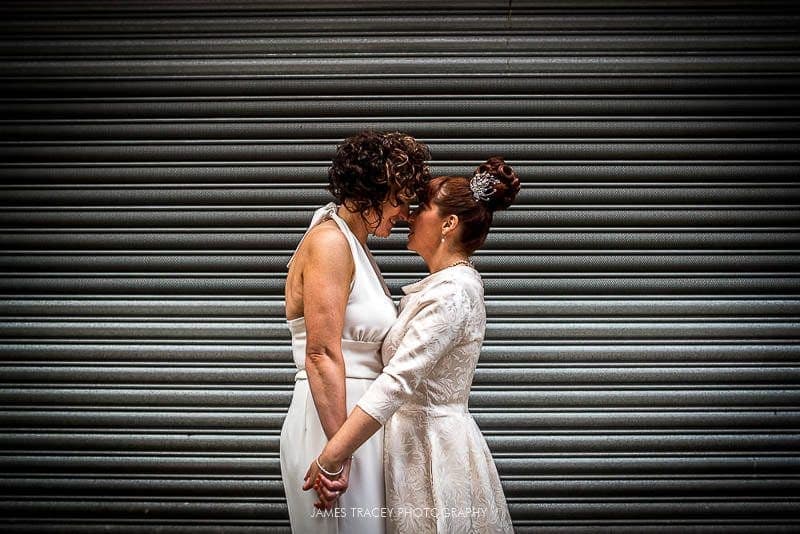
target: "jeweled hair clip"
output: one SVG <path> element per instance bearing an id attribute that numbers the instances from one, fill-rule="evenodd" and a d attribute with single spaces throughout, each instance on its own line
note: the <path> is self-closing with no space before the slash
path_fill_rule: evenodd
<path id="1" fill-rule="evenodd" d="M 481 201 L 488 202 L 491 198 L 494 191 L 495 184 L 500 183 L 498 179 L 494 177 L 491 173 L 485 171 L 483 172 L 474 174 L 470 181 L 470 188 L 476 201 Z"/>

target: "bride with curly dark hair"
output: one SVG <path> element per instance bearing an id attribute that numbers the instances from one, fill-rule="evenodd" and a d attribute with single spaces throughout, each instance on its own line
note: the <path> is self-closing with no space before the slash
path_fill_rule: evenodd
<path id="1" fill-rule="evenodd" d="M 411 214 L 407 247 L 421 256 L 432 274 L 404 288 L 398 318 L 384 338 L 381 354 L 385 366 L 333 437 L 309 464 L 303 489 L 316 491 L 321 510 L 330 510 L 359 483 L 345 474 L 347 460 L 375 435 L 384 434 L 384 470 L 387 531 L 392 534 L 418 533 L 423 534 L 445 533 L 506 534 L 514 532 L 499 476 L 486 441 L 468 409 L 470 389 L 485 333 L 486 318 L 482 278 L 468 258 L 484 244 L 496 211 L 510 207 L 520 190 L 520 180 L 513 168 L 500 156 L 492 156 L 470 176 L 438 176 L 419 192 L 419 207 Z"/>
<path id="2" fill-rule="evenodd" d="M 380 374 L 383 366 L 380 353 L 383 339 L 397 319 L 397 311 L 374 259 L 366 246 L 367 236 L 388 237 L 395 223 L 408 217 L 409 203 L 431 180 L 427 164 L 430 155 L 427 146 L 402 132 L 377 132 L 368 130 L 348 138 L 338 147 L 329 170 L 329 190 L 336 200 L 315 212 L 308 229 L 290 261 L 285 287 L 286 315 L 292 338 L 292 352 L 297 371 L 292 399 L 280 436 L 280 464 L 293 532 L 321 534 L 339 532 L 384 533 L 384 519 L 378 516 L 370 518 L 353 514 L 325 514 L 314 507 L 315 495 L 301 490 L 307 466 L 339 429 L 358 400 Z M 353 482 L 353 489 L 339 499 L 340 507 L 364 510 L 384 509 L 383 433 L 379 432 L 366 442 L 353 457 L 343 462 L 340 473 Z"/>

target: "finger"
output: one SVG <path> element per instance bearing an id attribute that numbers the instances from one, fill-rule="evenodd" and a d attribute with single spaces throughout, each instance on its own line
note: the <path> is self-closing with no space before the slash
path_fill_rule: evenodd
<path id="1" fill-rule="evenodd" d="M 347 478 L 343 477 L 332 480 L 323 475 L 319 474 L 319 478 L 323 486 L 327 488 L 331 491 L 338 491 L 340 492 L 345 489 L 349 486 L 349 482 Z"/>
<path id="2" fill-rule="evenodd" d="M 314 505 L 318 505 L 319 510 L 320 509 L 328 509 L 331 507 L 331 503 L 322 496 L 318 494 L 317 496 L 317 500 Z"/>
<path id="3" fill-rule="evenodd" d="M 337 493 L 341 493 L 345 490 L 347 489 L 347 485 L 337 484 L 331 487 L 323 486 L 322 486 L 326 491 L 332 493 L 336 492 Z"/>
<path id="4" fill-rule="evenodd" d="M 320 486 L 318 490 L 318 494 L 322 496 L 326 501 L 333 501 L 339 498 L 339 491 L 332 491 L 324 486 Z"/>
<path id="5" fill-rule="evenodd" d="M 328 508 L 332 507 L 334 503 L 338 500 L 339 496 L 339 492 L 334 492 L 327 490 L 324 486 L 320 486 L 320 487 L 316 489 L 318 497 L 323 504 Z"/>
<path id="6" fill-rule="evenodd" d="M 347 488 L 348 486 L 348 481 L 345 479 L 340 479 L 342 480 L 337 480 L 332 482 L 330 487 L 328 488 L 334 491 L 342 491 L 342 490 Z"/>
<path id="7" fill-rule="evenodd" d="M 340 496 L 340 492 L 336 491 L 337 492 L 331 491 L 319 484 L 315 484 L 314 489 L 320 502 L 328 509 Z"/>
<path id="8" fill-rule="evenodd" d="M 341 492 L 348 487 L 348 483 L 347 479 L 338 479 L 333 481 L 327 480 L 328 481 L 323 480 L 322 482 L 323 486 L 327 488 L 330 491 L 337 491 Z"/>
<path id="9" fill-rule="evenodd" d="M 328 478 L 324 475 L 320 475 L 319 478 L 322 485 L 332 490 L 335 490 L 339 484 L 339 479 L 333 480 L 332 480 Z"/>
<path id="10" fill-rule="evenodd" d="M 328 492 L 330 493 L 325 493 L 324 496 L 327 502 L 331 503 L 335 503 L 338 499 L 341 493 L 337 492 Z"/>
<path id="11" fill-rule="evenodd" d="M 312 489 L 318 493 L 319 493 L 319 477 L 318 477 L 314 479 L 309 479 L 303 487 L 303 489 L 307 491 L 311 489 Z"/>

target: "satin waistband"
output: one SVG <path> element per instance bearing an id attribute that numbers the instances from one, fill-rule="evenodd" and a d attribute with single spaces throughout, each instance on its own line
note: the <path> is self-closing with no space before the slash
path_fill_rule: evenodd
<path id="1" fill-rule="evenodd" d="M 373 342 L 342 339 L 341 344 L 345 365 L 345 377 L 357 379 L 374 379 L 379 376 L 383 368 L 380 353 L 382 342 Z M 295 376 L 295 380 L 307 380 L 307 374 L 305 368 L 305 339 L 294 339 L 292 344 L 294 360 L 298 370 Z"/>

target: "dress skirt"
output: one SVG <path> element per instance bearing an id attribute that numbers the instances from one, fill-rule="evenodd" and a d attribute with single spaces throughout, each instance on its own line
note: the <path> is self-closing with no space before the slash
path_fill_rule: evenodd
<path id="1" fill-rule="evenodd" d="M 332 510 L 317 510 L 313 505 L 317 496 L 314 490 L 302 491 L 303 478 L 309 467 L 328 441 L 320 423 L 307 379 L 296 379 L 291 404 L 281 431 L 280 442 L 281 470 L 293 534 L 384 534 L 386 518 L 383 459 L 384 437 L 383 427 L 355 452 L 349 479 L 349 487 Z M 347 409 L 349 414 L 360 398 L 373 382 L 372 378 L 346 378 Z"/>

